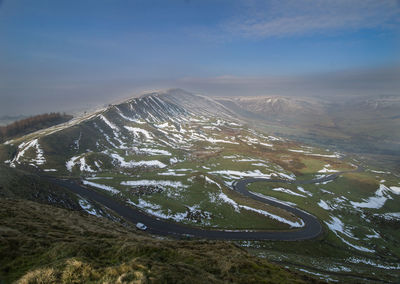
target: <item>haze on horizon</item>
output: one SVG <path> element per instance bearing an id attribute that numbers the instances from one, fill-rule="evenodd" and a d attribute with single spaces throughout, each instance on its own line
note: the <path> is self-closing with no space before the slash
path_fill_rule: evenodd
<path id="1" fill-rule="evenodd" d="M 399 27 L 400 19 L 400 2 L 393 0 L 348 0 L 325 1 L 320 0 L 266 1 L 191 0 L 181 1 L 102 1 L 0 0 L 0 115 L 32 114 L 49 111 L 69 111 L 111 102 L 146 90 L 179 87 L 190 91 L 212 96 L 281 95 L 290 96 L 320 96 L 328 98 L 343 96 L 400 95 Z"/>

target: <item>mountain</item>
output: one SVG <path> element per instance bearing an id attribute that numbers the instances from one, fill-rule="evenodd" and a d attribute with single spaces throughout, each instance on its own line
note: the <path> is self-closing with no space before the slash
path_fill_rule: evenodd
<path id="1" fill-rule="evenodd" d="M 186 149 L 191 146 L 190 142 L 204 139 L 213 143 L 213 138 L 209 138 L 193 131 L 187 132 L 184 126 L 199 124 L 203 121 L 209 119 L 203 116 L 218 112 L 219 117 L 231 117 L 223 107 L 206 98 L 192 95 L 179 90 L 174 90 L 165 94 L 153 93 L 112 106 L 98 112 L 66 124 L 46 129 L 25 137 L 25 141 L 16 146 L 12 141 L 6 142 L 10 154 L 7 162 L 12 167 L 33 167 L 39 170 L 50 172 L 57 171 L 66 174 L 74 171 L 90 173 L 105 168 L 112 168 L 115 163 L 126 164 L 118 153 L 109 153 L 115 150 L 122 151 L 128 151 L 138 154 L 161 155 L 165 152 L 164 148 L 172 147 Z M 158 160 L 153 166 L 163 167 L 166 165 Z M 143 166 L 151 165 L 151 161 L 142 161 Z M 158 145 L 159 149 L 152 150 L 145 147 L 153 147 Z M 163 158 L 164 162 L 171 165 L 170 159 Z M 80 165 L 79 169 L 75 168 L 76 164 Z"/>
<path id="2" fill-rule="evenodd" d="M 235 119 L 235 114 L 221 104 L 214 100 L 208 97 L 200 95 L 195 95 L 184 90 L 180 89 L 171 89 L 166 92 L 160 94 L 156 93 L 149 94 L 145 96 L 153 96 L 162 97 L 162 99 L 176 105 L 179 105 L 188 110 L 192 113 L 205 116 L 209 115 L 213 116 L 217 116 L 221 118 Z"/>
<path id="3" fill-rule="evenodd" d="M 252 97 L 235 97 L 225 98 L 217 97 L 216 100 L 238 116 L 259 129 L 302 142 L 310 143 L 352 153 L 360 153 L 367 156 L 372 155 L 370 161 L 374 162 L 378 159 L 384 159 L 386 164 L 399 170 L 398 166 L 400 159 L 400 131 L 390 131 L 394 129 L 400 129 L 400 100 L 398 96 L 380 95 L 382 96 L 346 98 L 340 97 L 330 99 L 270 96 Z M 378 166 L 385 166 L 384 162 Z"/>
<path id="4" fill-rule="evenodd" d="M 303 114 L 314 115 L 320 115 L 324 110 L 324 105 L 319 101 L 310 98 L 304 99 L 276 96 L 261 96 L 257 97 L 242 97 L 220 98 L 216 98 L 217 101 L 224 105 L 228 106 L 236 105 L 237 108 L 253 113 L 262 117 L 274 118 L 278 119 L 289 115 L 296 116 Z"/>
<path id="5" fill-rule="evenodd" d="M 260 201 L 267 199 L 305 211 L 319 219 L 324 233 L 316 238 L 300 241 L 241 240 L 232 242 L 255 255 L 286 266 L 295 271 L 302 271 L 322 280 L 359 281 L 365 282 L 378 280 L 395 281 L 400 253 L 396 240 L 400 237 L 398 210 L 400 180 L 396 173 L 362 162 L 360 158 L 327 148 L 305 145 L 265 131 L 256 130 L 257 124 L 238 113 L 224 101 L 191 94 L 179 89 L 151 93 L 106 107 L 64 123 L 0 144 L 0 159 L 4 166 L 0 181 L 2 199 L 27 200 L 87 213 L 102 220 L 106 219 L 132 227 L 132 221 L 117 213 L 116 204 L 122 208 L 129 208 L 148 221 L 147 225 L 162 222 L 172 236 L 179 235 L 178 225 L 208 232 L 242 232 L 250 236 L 254 232 L 288 233 L 303 230 L 307 224 L 292 211 Z M 303 100 L 253 98 L 240 100 L 241 109 L 258 116 L 271 112 L 283 117 L 288 113 L 296 113 L 308 116 L 318 109 L 323 116 L 326 105 L 319 101 L 307 102 Z M 252 182 L 246 187 L 258 200 L 234 190 L 239 180 L 262 177 L 265 182 Z M 91 248 L 101 240 L 96 237 L 90 240 L 81 239 Z M 59 274 L 66 267 L 72 268 L 64 263 L 62 268 L 52 268 Z M 84 192 L 91 192 L 100 199 L 89 198 Z M 90 261 L 90 256 L 85 254 L 83 260 Z M 239 100 L 231 100 L 238 108 Z M 11 230 L 21 230 L 8 224 Z M 121 242 L 114 248 L 119 252 Z M 146 234 L 149 239 L 159 238 Z M 132 252 L 132 259 L 138 255 Z M 159 251 L 152 256 L 158 257 Z"/>
<path id="6" fill-rule="evenodd" d="M 389 95 L 379 95 L 381 96 L 376 96 L 364 98 L 357 98 L 350 101 L 350 105 L 356 108 L 362 109 L 363 110 L 367 109 L 381 111 L 385 111 L 389 112 L 393 111 L 397 112 L 400 108 L 400 98 L 399 96 Z"/>

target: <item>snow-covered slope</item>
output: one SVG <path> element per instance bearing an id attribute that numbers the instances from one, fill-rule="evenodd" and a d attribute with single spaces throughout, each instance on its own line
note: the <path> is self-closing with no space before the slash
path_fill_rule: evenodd
<path id="1" fill-rule="evenodd" d="M 234 122 L 227 122 L 218 118 L 230 116 L 223 107 L 210 99 L 190 94 L 181 90 L 171 90 L 163 93 L 150 93 L 107 108 L 85 117 L 76 119 L 71 123 L 34 133 L 16 141 L 8 141 L 7 144 L 16 147 L 14 155 L 6 163 L 13 167 L 20 166 L 30 166 L 45 171 L 71 172 L 76 171 L 91 173 L 117 166 L 121 168 L 152 167 L 162 168 L 179 160 L 180 154 L 174 155 L 170 153 L 171 149 L 184 150 L 190 150 L 194 143 L 205 142 L 211 145 L 223 143 L 237 144 L 234 137 L 227 139 L 221 137 L 217 131 L 212 135 L 207 135 L 202 127 L 210 127 L 217 129 L 227 123 L 236 127 L 241 125 Z M 154 155 L 154 160 L 148 157 Z"/>

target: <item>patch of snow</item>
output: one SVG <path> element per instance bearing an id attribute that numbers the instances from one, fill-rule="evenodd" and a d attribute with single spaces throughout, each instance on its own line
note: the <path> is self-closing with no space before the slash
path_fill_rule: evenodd
<path id="1" fill-rule="evenodd" d="M 157 180 L 137 180 L 133 181 L 125 181 L 121 182 L 121 185 L 130 186 L 160 186 L 176 188 L 176 189 L 183 188 L 187 188 L 188 186 L 183 184 L 179 181 L 158 180 Z"/>
<path id="2" fill-rule="evenodd" d="M 341 266 L 337 267 L 329 267 L 328 270 L 334 272 L 351 272 L 352 270 L 353 269 L 344 266 Z"/>
<path id="3" fill-rule="evenodd" d="M 234 206 L 234 208 L 236 212 L 240 212 L 239 206 L 235 201 L 230 198 L 224 193 L 221 191 L 218 196 L 218 198 L 224 202 L 230 204 L 233 208 Z"/>
<path id="4" fill-rule="evenodd" d="M 351 204 L 355 207 L 362 208 L 369 208 L 378 209 L 382 207 L 385 203 L 387 199 L 392 199 L 392 197 L 386 193 L 390 192 L 390 189 L 385 186 L 386 185 L 380 184 L 380 185 L 379 189 L 375 192 L 375 196 L 367 199 L 362 202 L 353 202 L 352 200 Z"/>
<path id="5" fill-rule="evenodd" d="M 259 143 L 260 145 L 268 147 L 273 147 L 273 145 L 268 143 L 260 142 Z"/>
<path id="6" fill-rule="evenodd" d="M 288 151 L 299 153 L 311 153 L 308 151 L 294 149 L 288 149 Z"/>
<path id="7" fill-rule="evenodd" d="M 287 188 L 277 187 L 279 188 L 275 188 L 271 189 L 274 191 L 278 191 L 286 193 L 291 195 L 303 197 L 305 198 L 307 196 L 291 191 L 293 190 L 285 189 Z"/>
<path id="8" fill-rule="evenodd" d="M 327 275 L 315 272 L 312 272 L 308 270 L 301 268 L 297 268 L 299 271 L 307 273 L 313 275 L 318 276 L 323 279 L 325 279 L 329 281 L 332 281 L 337 282 L 339 281 L 330 278 L 329 275 Z"/>
<path id="9" fill-rule="evenodd" d="M 278 175 L 285 178 L 289 180 L 295 180 L 295 175 L 293 174 L 289 175 L 284 173 L 279 172 Z"/>
<path id="10" fill-rule="evenodd" d="M 326 210 L 332 210 L 332 209 L 324 200 L 320 200 L 318 204 L 320 207 Z"/>
<path id="11" fill-rule="evenodd" d="M 90 172 L 94 172 L 96 171 L 92 169 L 86 162 L 86 161 L 85 157 L 81 157 L 83 158 L 80 158 L 78 163 L 80 164 L 80 171 L 83 172 L 83 171 Z"/>
<path id="12" fill-rule="evenodd" d="M 322 182 L 319 184 L 325 185 L 331 182 L 333 182 L 333 180 L 329 180 L 327 181 Z"/>
<path id="13" fill-rule="evenodd" d="M 324 193 L 330 194 L 332 195 L 335 194 L 327 190 L 320 188 L 319 190 Z"/>
<path id="14" fill-rule="evenodd" d="M 400 221 L 400 212 L 394 212 L 392 213 L 376 214 L 373 215 L 375 216 L 382 217 L 387 220 L 396 220 Z"/>
<path id="15" fill-rule="evenodd" d="M 232 159 L 237 158 L 240 156 L 234 155 L 230 155 L 228 156 L 223 156 L 224 159 Z"/>
<path id="16" fill-rule="evenodd" d="M 132 161 L 126 162 L 125 159 L 118 154 L 114 153 L 111 153 L 110 156 L 111 157 L 118 162 L 121 167 L 131 168 L 136 167 L 154 167 L 163 168 L 167 166 L 163 163 L 157 160 L 139 161 Z"/>
<path id="17" fill-rule="evenodd" d="M 166 213 L 163 211 L 159 205 L 156 205 L 144 200 L 140 198 L 139 197 L 138 203 L 135 203 L 130 200 L 127 201 L 128 203 L 140 208 L 147 212 L 147 213 L 162 219 L 171 219 L 177 222 L 181 222 L 189 218 L 188 217 L 189 212 L 181 212 L 175 213 L 173 214 L 169 208 Z M 185 206 L 187 210 L 189 210 L 191 213 L 196 212 L 201 212 L 203 216 L 207 219 L 211 219 L 211 213 L 209 212 L 199 210 L 199 208 L 196 204 L 195 206 Z"/>
<path id="18" fill-rule="evenodd" d="M 105 185 L 92 182 L 85 180 L 82 181 L 84 185 L 87 185 L 101 189 L 111 192 L 112 194 L 116 194 L 120 193 L 120 191 L 110 186 Z"/>
<path id="19" fill-rule="evenodd" d="M 78 156 L 73 156 L 73 157 L 69 159 L 66 163 L 66 167 L 68 171 L 72 172 L 72 168 L 75 166 L 76 162 L 76 160 L 80 157 Z"/>
<path id="20" fill-rule="evenodd" d="M 221 131 L 221 129 L 215 126 L 203 126 L 204 129 L 209 129 L 214 130 Z"/>
<path id="21" fill-rule="evenodd" d="M 252 211 L 278 221 L 289 225 L 292 227 L 302 227 L 304 226 L 304 222 L 300 218 L 300 222 L 293 222 L 277 215 L 270 213 L 266 211 L 254 208 L 244 205 L 237 204 L 235 201 L 230 198 L 224 193 L 223 194 L 222 190 L 218 196 L 219 199 L 233 206 L 236 212 L 240 212 L 240 208 L 248 211 Z"/>
<path id="22" fill-rule="evenodd" d="M 209 178 L 210 177 L 205 176 L 205 182 L 211 184 L 215 184 L 220 190 L 221 188 L 220 184 Z"/>
<path id="23" fill-rule="evenodd" d="M 357 240 L 357 238 L 355 238 L 351 232 L 344 228 L 344 225 L 341 220 L 334 216 L 331 216 L 331 222 L 327 222 L 325 221 L 326 224 L 332 232 L 334 232 L 336 236 L 349 246 L 354 248 L 360 251 L 373 253 L 375 251 L 364 247 L 355 245 L 349 242 L 339 235 L 339 233 L 340 233 L 349 237 Z"/>
<path id="24" fill-rule="evenodd" d="M 79 204 L 83 210 L 84 210 L 88 213 L 95 216 L 100 217 L 102 216 L 98 214 L 97 213 L 96 211 L 88 201 L 84 199 L 80 199 L 79 202 Z"/>
<path id="25" fill-rule="evenodd" d="M 232 170 L 222 170 L 218 171 L 213 171 L 208 173 L 213 174 L 218 174 L 230 179 L 240 179 L 246 177 L 253 177 L 270 178 L 271 176 L 271 174 L 265 174 L 258 170 L 244 172 Z"/>
<path id="26" fill-rule="evenodd" d="M 264 160 L 257 159 L 251 158 L 241 158 L 243 159 L 238 159 L 234 161 L 236 162 L 264 162 Z"/>
<path id="27" fill-rule="evenodd" d="M 158 124 L 156 124 L 154 125 L 158 128 L 168 128 L 169 127 L 169 123 L 167 122 L 164 123 L 156 125 Z"/>
<path id="28" fill-rule="evenodd" d="M 291 226 L 292 227 L 296 227 L 296 228 L 300 227 L 304 227 L 304 222 L 301 218 L 300 221 L 301 222 L 293 222 L 281 217 L 263 210 L 257 209 L 248 206 L 242 205 L 238 205 L 242 208 L 246 210 L 253 211 L 276 220 L 280 222 L 285 223 Z"/>
<path id="29" fill-rule="evenodd" d="M 112 130 L 119 131 L 119 128 L 108 120 L 104 115 L 100 115 L 99 117 L 109 126 Z"/>
<path id="30" fill-rule="evenodd" d="M 268 140 L 275 141 L 283 141 L 283 139 L 276 137 L 272 136 L 268 136 Z"/>
<path id="31" fill-rule="evenodd" d="M 95 166 L 100 170 L 101 168 L 101 166 L 98 161 L 94 161 Z"/>
<path id="32" fill-rule="evenodd" d="M 163 176 L 186 176 L 186 174 L 184 173 L 175 173 L 177 172 L 173 169 L 169 169 L 167 172 L 159 173 L 158 174 L 158 175 Z"/>
<path id="33" fill-rule="evenodd" d="M 269 165 L 268 165 L 264 163 L 252 163 L 252 166 L 263 167 L 269 168 Z"/>
<path id="34" fill-rule="evenodd" d="M 75 149 L 78 150 L 79 150 L 81 137 L 82 137 L 82 132 L 80 131 L 79 137 L 74 141 Z"/>
<path id="35" fill-rule="evenodd" d="M 138 148 L 137 151 L 139 153 L 144 153 L 150 155 L 160 155 L 171 156 L 171 153 L 165 150 L 160 149 L 144 148 Z"/>
<path id="36" fill-rule="evenodd" d="M 323 169 L 322 169 L 317 172 L 321 173 L 325 173 L 338 172 L 337 170 L 330 169 L 331 165 L 330 164 L 326 164 Z"/>
<path id="37" fill-rule="evenodd" d="M 232 126 L 241 127 L 242 125 L 237 123 L 231 122 L 225 122 L 229 125 Z"/>
<path id="38" fill-rule="evenodd" d="M 151 133 L 144 129 L 136 127 L 124 126 L 124 128 L 133 133 L 135 137 L 140 138 L 140 134 L 142 134 L 146 139 L 151 140 L 152 140 L 152 136 Z"/>
<path id="39" fill-rule="evenodd" d="M 38 139 L 34 139 L 34 140 L 28 142 L 24 142 L 19 145 L 18 147 L 19 151 L 18 153 L 10 163 L 10 167 L 15 167 L 15 163 L 19 163 L 21 158 L 24 156 L 26 151 L 31 148 L 34 148 L 36 153 L 36 158 L 34 158 L 28 161 L 29 162 L 33 164 L 35 165 L 33 166 L 41 165 L 45 164 L 46 160 L 44 157 L 44 153 L 39 144 Z"/>
<path id="40" fill-rule="evenodd" d="M 297 190 L 308 195 L 308 196 L 312 196 L 312 193 L 308 191 L 306 191 L 303 187 L 299 186 L 297 186 Z"/>
<path id="41" fill-rule="evenodd" d="M 205 141 L 207 141 L 211 143 L 222 143 L 235 144 L 239 144 L 238 142 L 228 141 L 230 140 L 215 139 L 210 137 L 206 137 Z"/>
<path id="42" fill-rule="evenodd" d="M 357 264 L 360 263 L 361 263 L 373 266 L 378 268 L 390 270 L 399 270 L 400 268 L 400 264 L 393 264 L 387 265 L 379 264 L 371 260 L 367 259 L 358 258 L 354 257 L 352 257 L 345 260 L 348 262 Z"/>
<path id="43" fill-rule="evenodd" d="M 141 121 L 140 120 L 130 117 L 129 117 L 125 115 L 117 108 L 118 112 L 119 115 L 126 120 L 139 124 L 144 124 L 147 122 Z"/>
<path id="44" fill-rule="evenodd" d="M 371 229 L 373 232 L 373 234 L 366 235 L 366 236 L 368 239 L 375 238 L 379 238 L 377 239 L 381 238 L 380 234 L 373 229 Z"/>
<path id="45" fill-rule="evenodd" d="M 368 170 L 374 173 L 385 174 L 391 174 L 391 172 L 380 171 L 374 170 Z"/>
<path id="46" fill-rule="evenodd" d="M 273 198 L 275 197 L 267 196 L 257 192 L 249 191 L 250 193 L 262 198 L 269 200 L 271 200 L 275 202 L 296 207 L 298 205 L 292 202 L 287 201 L 283 201 L 279 199 Z"/>
<path id="47" fill-rule="evenodd" d="M 400 187 L 395 186 L 391 186 L 389 187 L 391 191 L 391 192 L 397 195 L 400 195 Z"/>
<path id="48" fill-rule="evenodd" d="M 114 144 L 111 140 L 109 136 L 94 122 L 93 124 L 95 127 L 97 129 L 103 134 L 106 139 L 107 142 L 114 148 L 118 148 L 117 145 Z"/>
<path id="49" fill-rule="evenodd" d="M 323 157 L 330 158 L 341 158 L 341 155 L 339 153 L 331 154 L 332 155 L 326 154 L 316 154 L 312 153 L 308 154 L 306 152 L 306 155 L 313 156 Z"/>
<path id="50" fill-rule="evenodd" d="M 179 222 L 183 221 L 187 217 L 187 213 L 179 213 L 173 214 L 169 213 L 165 214 L 158 205 L 152 204 L 140 198 L 139 197 L 138 203 L 135 203 L 130 200 L 127 200 L 128 203 L 140 208 L 147 212 L 147 213 L 159 218 L 164 219 L 172 219 L 177 222 Z"/>
<path id="51" fill-rule="evenodd" d="M 334 216 L 330 216 L 331 218 L 331 222 L 325 222 L 331 230 L 335 232 L 339 232 L 351 238 L 356 239 L 350 231 L 344 228 L 344 225 L 342 221 L 338 218 Z"/>

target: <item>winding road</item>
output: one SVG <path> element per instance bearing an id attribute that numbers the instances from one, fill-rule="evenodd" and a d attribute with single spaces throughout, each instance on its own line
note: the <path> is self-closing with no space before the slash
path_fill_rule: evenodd
<path id="1" fill-rule="evenodd" d="M 212 230 L 208 230 L 197 228 L 160 219 L 146 214 L 139 210 L 129 206 L 124 203 L 99 192 L 90 189 L 72 180 L 64 180 L 52 178 L 47 178 L 52 182 L 77 194 L 88 199 L 96 202 L 110 209 L 128 221 L 134 224 L 139 222 L 145 224 L 149 233 L 166 236 L 185 237 L 231 240 L 270 240 L 291 241 L 311 239 L 318 237 L 322 232 L 322 226 L 316 217 L 304 211 L 290 205 L 256 195 L 247 190 L 247 185 L 256 182 L 275 182 L 295 184 L 308 184 L 324 182 L 332 180 L 344 172 L 339 172 L 316 179 L 301 181 L 294 181 L 278 179 L 254 178 L 241 179 L 233 184 L 233 189 L 242 194 L 256 200 L 285 210 L 292 213 L 303 220 L 304 226 L 298 229 L 283 231 L 268 231 Z"/>

